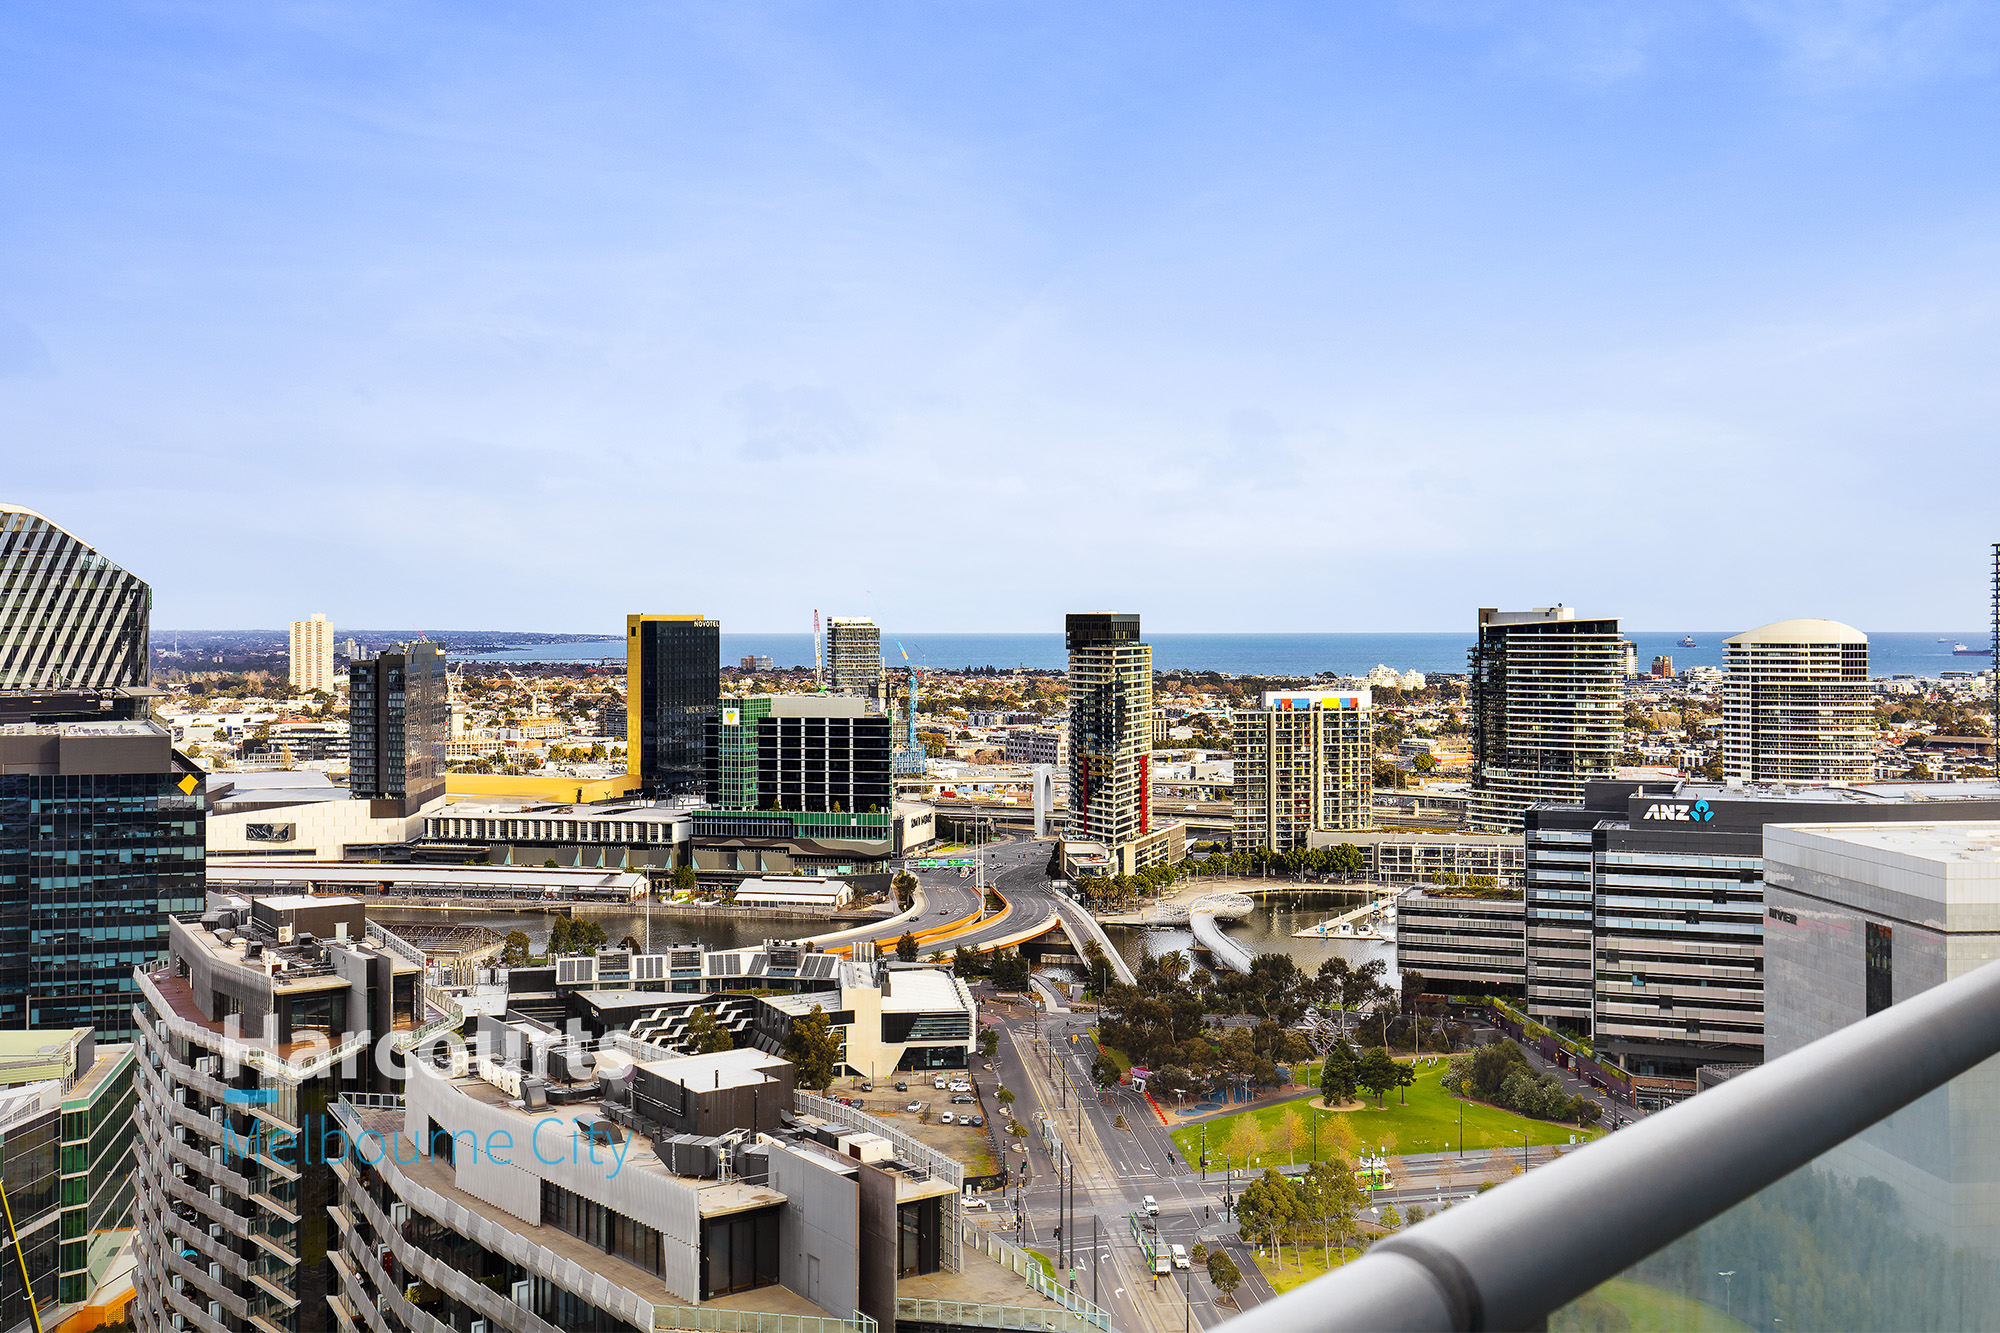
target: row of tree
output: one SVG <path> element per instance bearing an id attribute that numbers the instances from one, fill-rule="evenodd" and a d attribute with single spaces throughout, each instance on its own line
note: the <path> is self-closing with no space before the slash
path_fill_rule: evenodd
<path id="1" fill-rule="evenodd" d="M 1512 1040 L 1501 1040 L 1452 1058 L 1441 1084 L 1449 1091 L 1537 1118 L 1586 1124 L 1594 1123 L 1602 1112 L 1598 1104 L 1588 1098 L 1567 1093 L 1554 1075 L 1534 1073 L 1520 1047 Z"/>

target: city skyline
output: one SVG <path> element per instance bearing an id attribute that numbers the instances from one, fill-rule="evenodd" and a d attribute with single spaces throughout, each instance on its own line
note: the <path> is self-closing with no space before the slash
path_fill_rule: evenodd
<path id="1" fill-rule="evenodd" d="M 454 619 L 507 624 L 518 605 L 561 606 L 611 626 L 690 551 L 732 550 L 705 574 L 700 602 L 727 624 L 802 624 L 828 599 L 796 576 L 832 556 L 869 569 L 893 532 L 962 564 L 972 595 L 935 609 L 917 579 L 869 589 L 846 612 L 942 630 L 1041 628 L 1073 606 L 1145 606 L 1157 631 L 1457 627 L 1473 606 L 1570 602 L 1632 623 L 1753 625 L 1800 613 L 1870 628 L 1975 623 L 1983 609 L 1996 347 L 1993 141 L 1995 17 L 1967 7 L 1798 9 L 1710 4 L 1639 15 L 1609 6 L 914 11 L 864 7 L 833 14 L 609 6 L 586 15 L 444 11 L 41 10 L 13 17 L 0 99 L 18 191 L 0 238 L 0 430 L 11 442 L 11 498 L 90 529 L 110 559 L 158 573 L 160 625 L 285 624 L 301 606 L 338 606 L 357 547 L 453 573 Z M 627 497 L 746 490 L 759 495 L 760 540 L 739 543 L 731 505 L 682 504 L 632 524 Z M 167 576 L 191 534 L 260 552 L 221 581 Z M 434 579 L 375 589 L 381 620 L 434 619 Z M 550 550 L 615 544 L 620 558 L 581 582 Z M 1240 552 L 1286 577 L 1237 578 Z"/>

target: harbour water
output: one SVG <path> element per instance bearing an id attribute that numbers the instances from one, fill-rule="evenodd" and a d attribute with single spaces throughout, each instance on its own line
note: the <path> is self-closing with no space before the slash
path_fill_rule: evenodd
<path id="1" fill-rule="evenodd" d="M 1403 671 L 1464 673 L 1470 634 L 1449 633 L 1367 633 L 1147 634 L 1158 670 L 1217 671 L 1240 675 L 1364 674 L 1379 663 Z M 1064 669 L 1068 663 L 1062 634 L 895 634 L 883 632 L 884 658 L 899 666 L 905 651 L 913 663 L 929 669 L 996 668 Z M 1936 676 L 1943 670 L 1980 671 L 1991 665 L 1991 657 L 1954 657 L 1954 643 L 1990 647 L 1990 630 L 1870 633 L 1870 674 Z M 1672 657 L 1676 669 L 1723 665 L 1723 640 L 1740 630 L 1626 632 L 1634 644 L 1640 670 L 1648 670 L 1655 655 Z M 494 662 L 624 662 L 625 642 L 615 639 L 536 645 L 464 655 L 464 660 Z M 810 634 L 721 634 L 721 660 L 730 665 L 747 655 L 769 656 L 777 667 L 812 667 L 813 646 Z M 1681 647 L 1684 638 L 1693 638 L 1696 648 Z"/>

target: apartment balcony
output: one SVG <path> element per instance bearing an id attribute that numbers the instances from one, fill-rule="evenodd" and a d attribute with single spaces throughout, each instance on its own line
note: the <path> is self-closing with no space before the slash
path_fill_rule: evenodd
<path id="1" fill-rule="evenodd" d="M 1231 1333 L 1293 1333 L 1297 1330 L 1447 1330 L 1551 1328 L 1970 1329 L 2000 1325 L 2000 1181 L 1990 1165 L 2000 1121 L 2000 963 L 1990 963 L 1887 1008 L 1373 1244 L 1359 1259 L 1230 1320 Z"/>

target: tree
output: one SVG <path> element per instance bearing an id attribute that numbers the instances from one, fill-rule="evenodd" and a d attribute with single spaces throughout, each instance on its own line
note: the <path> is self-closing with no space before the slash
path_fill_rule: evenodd
<path id="1" fill-rule="evenodd" d="M 895 895 L 899 910 L 908 911 L 913 904 L 915 891 L 919 885 L 915 875 L 905 871 L 896 875 L 892 881 L 892 889 Z"/>
<path id="2" fill-rule="evenodd" d="M 1384 1206 L 1380 1215 L 1380 1224 L 1389 1229 L 1398 1229 L 1402 1224 L 1402 1219 L 1393 1203 Z"/>
<path id="3" fill-rule="evenodd" d="M 733 1048 L 733 1037 L 716 1019 L 713 1013 L 705 1007 L 697 1007 L 690 1013 L 687 1025 L 687 1040 L 693 1054 L 705 1054 L 727 1051 Z"/>
<path id="4" fill-rule="evenodd" d="M 1006 951 L 995 954 L 991 966 L 991 975 L 996 986 L 1003 991 L 1025 991 L 1029 983 L 1030 965 L 1028 959 L 1017 951 Z"/>
<path id="5" fill-rule="evenodd" d="M 697 886 L 697 874 L 693 865 L 683 865 L 675 868 L 670 877 L 671 888 L 678 894 L 692 894 Z"/>
<path id="6" fill-rule="evenodd" d="M 1226 1251 L 1218 1248 L 1208 1253 L 1206 1264 L 1211 1282 L 1222 1297 L 1227 1300 L 1242 1283 L 1241 1274 L 1233 1260 Z"/>
<path id="7" fill-rule="evenodd" d="M 508 932 L 504 940 L 499 960 L 502 967 L 518 967 L 527 965 L 531 946 L 531 941 L 525 933 L 519 930 Z"/>
<path id="8" fill-rule="evenodd" d="M 1333 1043 L 1322 1070 L 1320 1085 L 1324 1104 L 1330 1106 L 1346 1103 L 1354 1099 L 1359 1071 L 1359 1062 L 1346 1042 L 1337 1038 Z"/>
<path id="9" fill-rule="evenodd" d="M 795 1065 L 795 1085 L 823 1092 L 832 1085 L 840 1057 L 841 1039 L 821 1005 L 814 1004 L 809 1014 L 794 1021 L 783 1045 L 783 1055 Z"/>
<path id="10" fill-rule="evenodd" d="M 1429 775 L 1437 768 L 1437 761 L 1432 755 L 1425 753 L 1416 756 L 1412 762 L 1412 767 L 1418 774 Z"/>
<path id="11" fill-rule="evenodd" d="M 1360 1061 L 1357 1077 L 1359 1085 L 1378 1095 L 1378 1107 L 1385 1105 L 1386 1091 L 1397 1085 L 1398 1076 L 1395 1064 L 1384 1047 L 1377 1046 L 1370 1048 Z"/>
<path id="12" fill-rule="evenodd" d="M 999 1035 L 997 1029 L 988 1027 L 981 1032 L 979 1041 L 981 1053 L 990 1059 L 997 1050 L 999 1042 Z"/>
<path id="13" fill-rule="evenodd" d="M 996 1099 L 1003 1108 L 1009 1107 L 1016 1099 L 1015 1094 L 1010 1090 L 1003 1088 L 996 1094 Z"/>
<path id="14" fill-rule="evenodd" d="M 1407 1105 L 1406 1089 L 1414 1083 L 1415 1079 L 1414 1061 L 1408 1064 L 1398 1062 L 1393 1065 L 1395 1085 L 1399 1092 L 1399 1104 Z"/>
<path id="15" fill-rule="evenodd" d="M 898 940 L 895 947 L 896 954 L 899 960 L 905 962 L 914 962 L 918 960 L 919 946 L 913 934 L 906 932 Z"/>
<path id="16" fill-rule="evenodd" d="M 1092 1077 L 1100 1088 L 1111 1086 L 1121 1082 L 1122 1072 L 1116 1061 L 1108 1055 L 1100 1053 L 1094 1062 L 1092 1068 Z"/>

